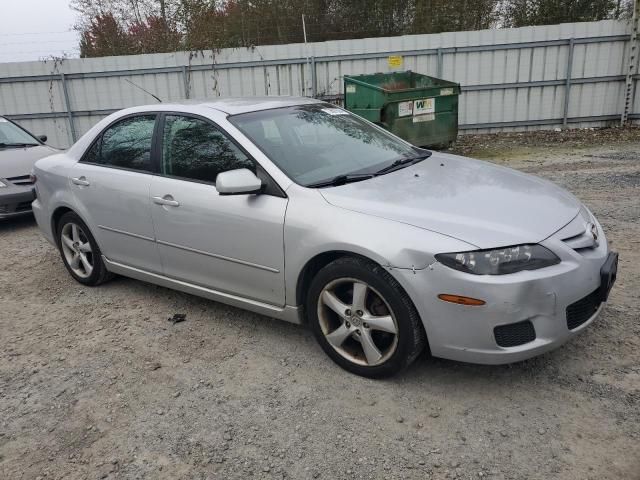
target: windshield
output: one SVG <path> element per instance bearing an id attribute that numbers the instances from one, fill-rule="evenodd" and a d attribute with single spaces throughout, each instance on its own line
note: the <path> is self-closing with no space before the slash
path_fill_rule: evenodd
<path id="1" fill-rule="evenodd" d="M 398 160 L 415 156 L 418 150 L 391 135 L 374 127 L 359 117 L 327 104 L 317 104 L 267 110 L 231 116 L 229 120 L 257 145 L 274 163 L 296 183 L 307 186 L 325 181 L 343 175 L 374 173 Z"/>
<path id="2" fill-rule="evenodd" d="M 4 118 L 0 117 L 0 146 L 5 145 L 9 146 L 14 144 L 23 145 L 39 145 L 38 141 L 28 133 Z"/>

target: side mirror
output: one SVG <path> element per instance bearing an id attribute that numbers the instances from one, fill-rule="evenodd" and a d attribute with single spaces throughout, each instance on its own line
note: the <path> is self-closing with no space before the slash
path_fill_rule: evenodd
<path id="1" fill-rule="evenodd" d="M 40 141 L 44 143 L 45 142 L 47 141 L 48 137 L 45 135 L 41 135 L 37 137 Z"/>
<path id="2" fill-rule="evenodd" d="M 224 172 L 218 174 L 216 180 L 216 188 L 220 195 L 231 195 L 254 194 L 262 193 L 263 187 L 263 183 L 254 173 L 247 169 L 243 168 Z"/>

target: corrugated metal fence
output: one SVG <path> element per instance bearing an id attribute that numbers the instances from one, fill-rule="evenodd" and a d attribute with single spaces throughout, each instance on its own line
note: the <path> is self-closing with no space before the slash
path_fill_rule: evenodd
<path id="1" fill-rule="evenodd" d="M 403 56 L 403 68 L 458 82 L 464 87 L 460 105 L 460 122 L 462 131 L 478 132 L 511 129 L 534 129 L 561 126 L 600 126 L 620 121 L 625 102 L 625 79 L 630 68 L 637 73 L 637 59 L 630 54 L 631 39 L 629 22 L 603 21 L 534 27 L 310 43 L 212 51 L 0 64 L 0 113 L 19 122 L 34 133 L 48 135 L 52 145 L 66 147 L 106 115 L 121 108 L 157 102 L 145 89 L 165 101 L 187 98 L 213 98 L 219 96 L 291 95 L 340 95 L 343 88 L 342 75 L 389 71 L 388 56 Z M 639 90 L 634 88 L 630 101 L 630 120 L 640 120 Z M 637 84 L 638 74 L 633 74 L 633 85 Z"/>

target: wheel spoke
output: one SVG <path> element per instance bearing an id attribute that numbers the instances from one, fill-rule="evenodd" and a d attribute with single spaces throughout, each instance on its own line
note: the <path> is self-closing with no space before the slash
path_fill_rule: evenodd
<path id="1" fill-rule="evenodd" d="M 66 235 L 62 235 L 61 237 L 62 241 L 65 245 L 67 247 L 70 249 L 73 249 L 73 240 L 67 236 Z"/>
<path id="2" fill-rule="evenodd" d="M 86 242 L 86 243 L 79 245 L 79 248 L 80 252 L 86 253 L 90 253 L 93 251 L 89 242 Z"/>
<path id="3" fill-rule="evenodd" d="M 353 309 L 356 310 L 365 311 L 366 299 L 368 288 L 366 284 L 357 282 L 353 284 L 353 298 L 352 305 Z"/>
<path id="4" fill-rule="evenodd" d="M 322 298 L 323 303 L 337 314 L 342 318 L 345 318 L 345 313 L 350 307 L 342 302 L 336 297 L 334 293 L 325 290 L 323 293 Z"/>
<path id="5" fill-rule="evenodd" d="M 326 338 L 334 347 L 339 348 L 352 333 L 352 331 L 343 324 L 331 333 L 325 336 Z"/>
<path id="6" fill-rule="evenodd" d="M 366 358 L 369 365 L 375 364 L 381 359 L 382 355 L 381 353 L 375 344 L 372 338 L 370 331 L 366 329 L 361 329 L 360 342 Z"/>
<path id="7" fill-rule="evenodd" d="M 76 253 L 75 252 L 70 263 L 69 261 L 69 264 L 72 269 L 76 269 L 79 268 L 80 262 L 80 255 Z"/>
<path id="8" fill-rule="evenodd" d="M 85 273 L 89 274 L 91 273 L 93 268 L 91 264 L 86 257 L 85 253 L 81 253 L 78 255 L 83 266 L 85 270 Z"/>
<path id="9" fill-rule="evenodd" d="M 378 330 L 395 334 L 397 333 L 397 328 L 392 317 L 390 316 L 377 316 L 367 315 L 363 317 L 363 321 L 373 330 Z"/>
<path id="10" fill-rule="evenodd" d="M 80 242 L 80 239 L 78 230 L 78 226 L 75 224 L 71 224 L 72 236 L 73 242 Z"/>

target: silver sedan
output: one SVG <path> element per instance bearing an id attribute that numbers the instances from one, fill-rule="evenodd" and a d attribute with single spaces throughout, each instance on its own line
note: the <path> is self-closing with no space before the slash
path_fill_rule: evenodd
<path id="1" fill-rule="evenodd" d="M 172 288 L 310 327 L 324 351 L 342 368 L 371 378 L 392 375 L 407 366 L 427 347 L 434 356 L 469 362 L 496 364 L 518 361 L 554 349 L 586 327 L 600 315 L 616 275 L 617 255 L 608 249 L 603 230 L 593 215 L 574 196 L 547 181 L 485 162 L 420 149 L 335 106 L 311 99 L 271 97 L 137 107 L 117 112 L 98 123 L 67 152 L 38 161 L 35 168 L 37 198 L 32 207 L 44 236 L 59 249 L 67 271 L 79 282 L 93 287 L 118 274 Z"/>
<path id="2" fill-rule="evenodd" d="M 36 161 L 59 151 L 43 143 L 48 139 L 44 136 L 36 137 L 23 128 L 0 115 L 0 221 L 6 219 L 31 213 L 31 204 L 34 198 L 33 191 L 33 179 L 30 174 Z"/>

